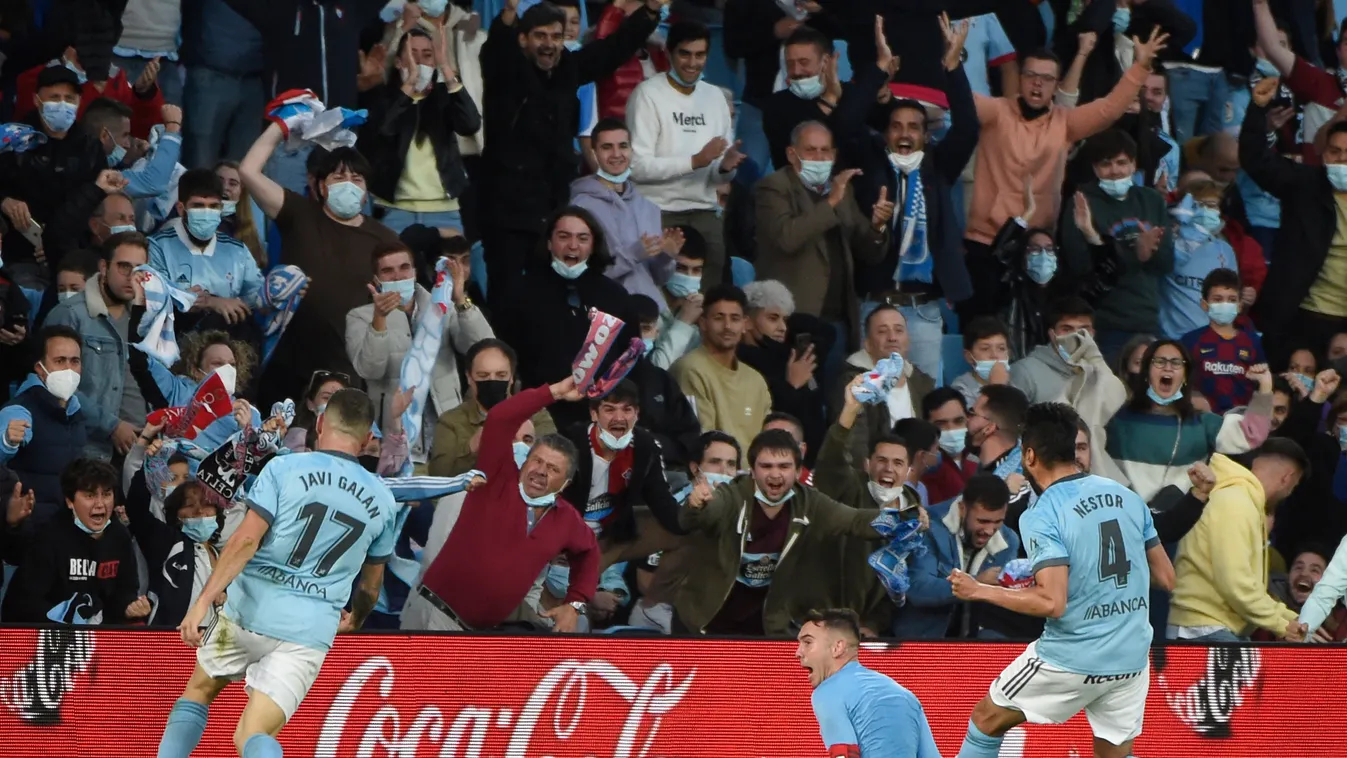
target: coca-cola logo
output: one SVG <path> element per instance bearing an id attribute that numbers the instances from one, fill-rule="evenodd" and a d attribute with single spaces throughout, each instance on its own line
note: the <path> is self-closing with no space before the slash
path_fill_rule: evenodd
<path id="1" fill-rule="evenodd" d="M 563 660 L 542 677 L 518 712 L 512 708 L 468 705 L 448 717 L 437 705 L 424 705 L 412 720 L 405 723 L 397 705 L 393 702 L 395 674 L 391 661 L 379 655 L 365 660 L 348 678 L 331 704 L 318 739 L 315 758 L 372 758 L 379 756 L 410 758 L 428 755 L 422 748 L 438 747 L 438 758 L 480 758 L 493 729 L 510 733 L 504 758 L 521 758 L 532 754 L 530 744 L 550 724 L 550 738 L 563 742 L 574 739 L 592 751 L 594 729 L 577 734 L 584 719 L 591 682 L 607 686 L 629 705 L 617 737 L 613 758 L 644 758 L 651 755 L 663 718 L 688 694 L 697 671 L 693 669 L 678 683 L 671 665 L 659 663 L 640 685 L 607 660 Z M 356 740 L 354 726 L 348 739 L 348 721 L 370 685 L 377 687 L 378 706 Z M 543 718 L 550 704 L 552 712 L 550 720 Z"/>
<path id="2" fill-rule="evenodd" d="M 9 711 L 16 713 L 21 720 L 36 725 L 47 725 L 59 723 L 61 702 L 74 689 L 75 677 L 87 669 L 94 657 L 95 639 L 92 631 L 63 627 L 39 630 L 34 658 L 12 674 L 0 680 L 0 699 Z"/>
<path id="3" fill-rule="evenodd" d="M 1235 711 L 1243 704 L 1247 692 L 1258 684 L 1262 660 L 1260 650 L 1254 647 L 1218 646 L 1206 649 L 1206 665 L 1202 675 L 1186 688 L 1171 687 L 1165 674 L 1159 674 L 1156 682 L 1172 712 L 1196 733 L 1210 738 L 1227 738 L 1231 736 L 1230 724 Z"/>

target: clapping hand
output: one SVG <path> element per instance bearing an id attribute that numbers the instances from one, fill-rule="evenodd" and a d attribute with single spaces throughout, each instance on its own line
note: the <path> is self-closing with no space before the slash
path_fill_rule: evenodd
<path id="1" fill-rule="evenodd" d="M 943 62 L 947 71 L 953 71 L 961 65 L 963 49 L 971 27 L 970 21 L 965 19 L 955 23 L 951 23 L 947 13 L 942 12 L 940 20 L 941 28 L 945 43 L 945 51 Z"/>
<path id="2" fill-rule="evenodd" d="M 846 196 L 847 189 L 852 178 L 861 174 L 861 169 L 847 169 L 834 176 L 831 182 L 831 188 L 827 201 L 835 208 L 839 206 Z"/>
<path id="3" fill-rule="evenodd" d="M 1150 260 L 1158 249 L 1165 232 L 1164 226 L 1155 225 L 1138 233 L 1135 244 L 1135 250 L 1137 258 L 1140 262 L 1144 263 Z"/>
<path id="4" fill-rule="evenodd" d="M 672 257 L 677 256 L 681 251 L 685 243 L 685 235 L 681 229 L 675 227 L 664 229 L 660 242 L 661 251 Z"/>
<path id="5" fill-rule="evenodd" d="M 1073 221 L 1088 243 L 1092 245 L 1100 244 L 1102 239 L 1093 224 L 1092 213 L 1088 202 L 1082 192 L 1078 191 L 1074 194 Z"/>
<path id="6" fill-rule="evenodd" d="M 31 488 L 25 495 L 22 491 L 22 483 L 16 481 L 10 498 L 7 505 L 6 520 L 11 528 L 16 527 L 31 515 L 35 502 L 35 493 Z"/>
<path id="7" fill-rule="evenodd" d="M 143 94 L 149 94 L 157 85 L 157 78 L 161 67 L 160 58 L 156 56 L 147 63 L 133 85 L 133 89 L 138 93 Z"/>

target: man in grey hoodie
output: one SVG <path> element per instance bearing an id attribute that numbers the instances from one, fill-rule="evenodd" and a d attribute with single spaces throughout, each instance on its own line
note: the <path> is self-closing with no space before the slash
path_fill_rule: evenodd
<path id="1" fill-rule="evenodd" d="M 1074 357 L 1058 344 L 1055 339 L 1082 331 L 1094 336 L 1094 310 L 1085 300 L 1077 296 L 1067 296 L 1051 303 L 1045 316 L 1049 343 L 1034 348 L 1026 357 L 1010 365 L 1010 384 L 1025 393 L 1030 404 L 1059 401 L 1068 383 L 1078 368 L 1072 362 Z"/>
<path id="2" fill-rule="evenodd" d="M 591 212 L 602 228 L 615 263 L 605 272 L 608 277 L 620 282 L 629 293 L 646 295 L 664 307 L 665 302 L 660 289 L 674 272 L 676 255 L 681 247 L 681 236 L 661 230 L 661 210 L 639 193 L 629 178 L 632 153 L 630 133 L 622 120 L 608 117 L 595 125 L 590 134 L 598 168 L 596 174 L 578 179 L 571 184 L 571 203 Z"/>

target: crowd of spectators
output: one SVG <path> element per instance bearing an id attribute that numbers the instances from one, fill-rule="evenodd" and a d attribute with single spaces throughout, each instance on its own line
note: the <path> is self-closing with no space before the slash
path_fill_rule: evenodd
<path id="1" fill-rule="evenodd" d="M 1124 483 L 1147 501 L 1178 573 L 1172 594 L 1154 592 L 1148 610 L 1158 637 L 1213 640 L 1282 639 L 1303 619 L 1320 642 L 1344 639 L 1347 528 L 1347 2 L 1271 0 L 989 0 L 914 3 L 874 0 L 12 0 L 0 15 L 0 221 L 0 468 L 3 623 L 178 625 L 246 509 L 247 486 L 269 456 L 309 451 L 329 396 L 346 386 L 364 389 L 373 402 L 375 439 L 360 461 L 407 492 L 475 475 L 487 483 L 442 497 L 405 495 L 397 550 L 369 626 L 398 629 L 793 635 L 810 608 L 852 607 L 870 636 L 1028 638 L 1042 621 L 955 598 L 947 576 L 956 568 L 989 585 L 1024 582 L 1019 521 L 1040 494 L 1021 470 L 1021 429 L 1031 404 L 1068 403 L 1078 414 L 1077 467 Z M 273 100 L 291 89 L 360 114 L 351 144 L 320 146 L 295 134 Z M 597 312 L 622 320 L 600 374 L 631 344 L 641 348 L 627 375 L 594 398 L 571 375 Z M 883 513 L 918 523 L 902 582 L 871 565 L 891 539 Z M 897 368 L 894 382 L 867 394 L 867 377 Z"/>

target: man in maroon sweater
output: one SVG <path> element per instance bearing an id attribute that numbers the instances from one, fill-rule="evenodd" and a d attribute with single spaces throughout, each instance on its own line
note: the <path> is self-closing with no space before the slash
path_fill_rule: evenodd
<path id="1" fill-rule="evenodd" d="M 566 554 L 570 564 L 570 586 L 562 604 L 542 614 L 555 622 L 554 631 L 572 632 L 596 590 L 601 556 L 594 534 L 576 508 L 564 506 L 558 495 L 575 475 L 578 453 L 574 444 L 561 435 L 551 434 L 537 438 L 521 468 L 516 464 L 513 452 L 514 435 L 522 423 L 554 402 L 583 400 L 570 377 L 561 382 L 518 393 L 491 408 L 484 423 L 478 454 L 478 466 L 488 481 L 468 494 L 459 517 L 444 546 L 427 570 L 417 593 L 408 599 L 402 614 L 403 630 L 486 630 L 500 625 L 519 606 L 541 572 L 557 555 Z"/>

